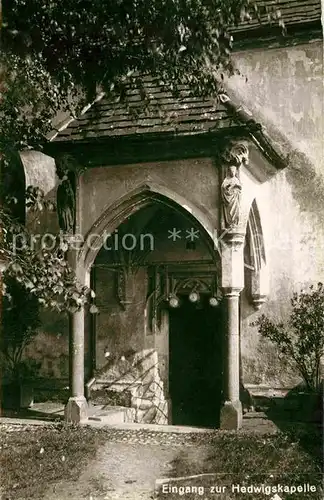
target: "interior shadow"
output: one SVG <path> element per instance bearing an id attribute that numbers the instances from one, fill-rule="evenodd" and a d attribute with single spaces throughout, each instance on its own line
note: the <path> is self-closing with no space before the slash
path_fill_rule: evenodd
<path id="1" fill-rule="evenodd" d="M 51 412 L 37 411 L 30 408 L 26 409 L 13 410 L 7 409 L 2 409 L 1 413 L 1 417 L 7 418 L 18 419 L 44 420 L 53 422 L 58 421 L 63 421 L 65 416 L 60 414 L 56 412 Z"/>
<path id="2" fill-rule="evenodd" d="M 198 305 L 189 302 L 188 296 L 182 295 L 181 300 L 181 307 L 170 310 L 169 335 L 169 366 L 170 394 L 172 402 L 172 424 L 177 425 L 184 425 L 208 427 L 215 428 L 219 427 L 222 383 L 222 361 L 220 316 L 218 308 L 211 307 L 208 302 L 208 297 L 203 297 Z"/>

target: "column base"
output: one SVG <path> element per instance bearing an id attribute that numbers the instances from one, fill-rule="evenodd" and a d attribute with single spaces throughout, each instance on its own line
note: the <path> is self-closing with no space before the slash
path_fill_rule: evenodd
<path id="1" fill-rule="evenodd" d="M 86 398 L 83 395 L 78 397 L 70 397 L 65 407 L 64 413 L 65 421 L 72 423 L 79 423 L 83 420 L 86 420 L 88 416 L 88 406 Z"/>
<path id="2" fill-rule="evenodd" d="M 221 409 L 220 416 L 220 429 L 227 430 L 238 430 L 242 425 L 243 416 L 242 409 L 242 403 L 238 400 L 236 401 L 226 401 Z"/>

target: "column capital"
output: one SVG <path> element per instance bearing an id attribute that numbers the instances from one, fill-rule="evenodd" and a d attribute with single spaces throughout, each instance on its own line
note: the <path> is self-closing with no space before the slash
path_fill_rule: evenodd
<path id="1" fill-rule="evenodd" d="M 227 229 L 221 234 L 220 239 L 220 240 L 223 245 L 223 247 L 229 247 L 233 249 L 239 248 L 244 245 L 245 237 L 245 232 L 243 231 L 239 231 L 236 229 Z"/>
<path id="2" fill-rule="evenodd" d="M 72 154 L 68 153 L 61 153 L 56 156 L 55 160 L 56 168 L 58 176 L 60 176 L 60 174 L 65 173 L 72 172 L 77 176 L 81 175 L 86 169 L 83 165 L 81 165 L 78 161 Z"/>
<path id="3" fill-rule="evenodd" d="M 239 297 L 240 293 L 241 292 L 243 288 L 241 287 L 222 287 L 221 289 L 224 297 L 228 298 L 235 297 Z"/>
<path id="4" fill-rule="evenodd" d="M 222 156 L 225 164 L 230 165 L 234 165 L 238 167 L 242 165 L 247 165 L 249 161 L 249 150 L 246 142 L 240 141 L 232 141 L 226 148 Z"/>
<path id="5" fill-rule="evenodd" d="M 266 295 L 258 294 L 253 294 L 252 297 L 252 303 L 255 310 L 260 310 L 262 306 L 266 301 L 267 300 L 267 296 Z"/>
<path id="6" fill-rule="evenodd" d="M 221 282 L 222 289 L 228 290 L 233 290 L 237 289 L 241 290 L 244 286 L 244 241 L 245 235 L 240 232 L 231 232 L 226 235 L 227 237 L 222 241 L 221 256 L 222 273 Z"/>

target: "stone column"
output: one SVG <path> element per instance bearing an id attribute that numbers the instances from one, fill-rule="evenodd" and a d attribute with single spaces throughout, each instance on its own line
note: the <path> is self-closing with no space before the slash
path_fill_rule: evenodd
<path id="1" fill-rule="evenodd" d="M 70 392 L 70 396 L 65 409 L 65 420 L 68 422 L 78 423 L 83 420 L 87 419 L 87 413 L 88 407 L 86 399 L 84 395 L 84 349 L 85 313 L 83 305 L 79 310 L 72 314 L 70 318 L 69 344 Z M 77 253 L 74 247 L 70 252 L 69 259 L 70 263 L 76 271 L 77 280 L 83 282 L 81 274 L 77 269 L 76 258 Z"/>
<path id="2" fill-rule="evenodd" d="M 80 310 L 73 314 L 71 320 L 70 343 L 70 352 L 69 352 L 71 371 L 71 376 L 70 397 L 65 408 L 65 421 L 78 423 L 87 418 L 87 402 L 84 395 L 84 308 L 81 308 Z"/>
<path id="3" fill-rule="evenodd" d="M 220 427 L 223 429 L 239 429 L 242 424 L 242 407 L 239 394 L 240 382 L 240 359 L 239 314 L 239 299 L 240 289 L 231 288 L 233 289 L 224 289 L 225 321 L 225 330 L 224 341 L 225 345 L 224 354 L 224 393 L 225 399 L 224 404 L 221 410 Z"/>
<path id="4" fill-rule="evenodd" d="M 221 210 L 220 226 L 222 231 L 218 242 L 221 252 L 222 271 L 221 286 L 223 291 L 225 311 L 224 328 L 224 397 L 225 401 L 221 410 L 220 425 L 221 429 L 239 429 L 242 424 L 242 407 L 239 396 L 240 390 L 240 342 L 239 331 L 240 321 L 239 300 L 240 292 L 244 287 L 244 245 L 248 212 L 245 199 L 249 199 L 248 192 L 242 182 L 241 169 L 249 164 L 249 149 L 247 143 L 233 143 L 228 145 L 223 155 L 224 165 L 221 182 L 220 197 L 222 203 Z"/>
<path id="5" fill-rule="evenodd" d="M 240 390 L 240 339 L 239 335 L 240 319 L 239 303 L 240 293 L 244 286 L 244 272 L 243 249 L 245 234 L 238 232 L 230 231 L 222 238 L 222 290 L 223 292 L 225 313 L 224 318 L 224 397 L 225 401 L 221 410 L 220 421 L 220 427 L 223 429 L 232 429 L 236 430 L 240 428 L 242 424 L 242 407 L 239 396 Z"/>

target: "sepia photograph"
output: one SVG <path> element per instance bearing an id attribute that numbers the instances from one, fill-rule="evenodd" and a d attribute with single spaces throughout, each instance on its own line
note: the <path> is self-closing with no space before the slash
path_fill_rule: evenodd
<path id="1" fill-rule="evenodd" d="M 323 5 L 317 0 L 0 0 L 0 500 L 319 500 L 323 499 L 324 291 L 324 102 Z"/>

